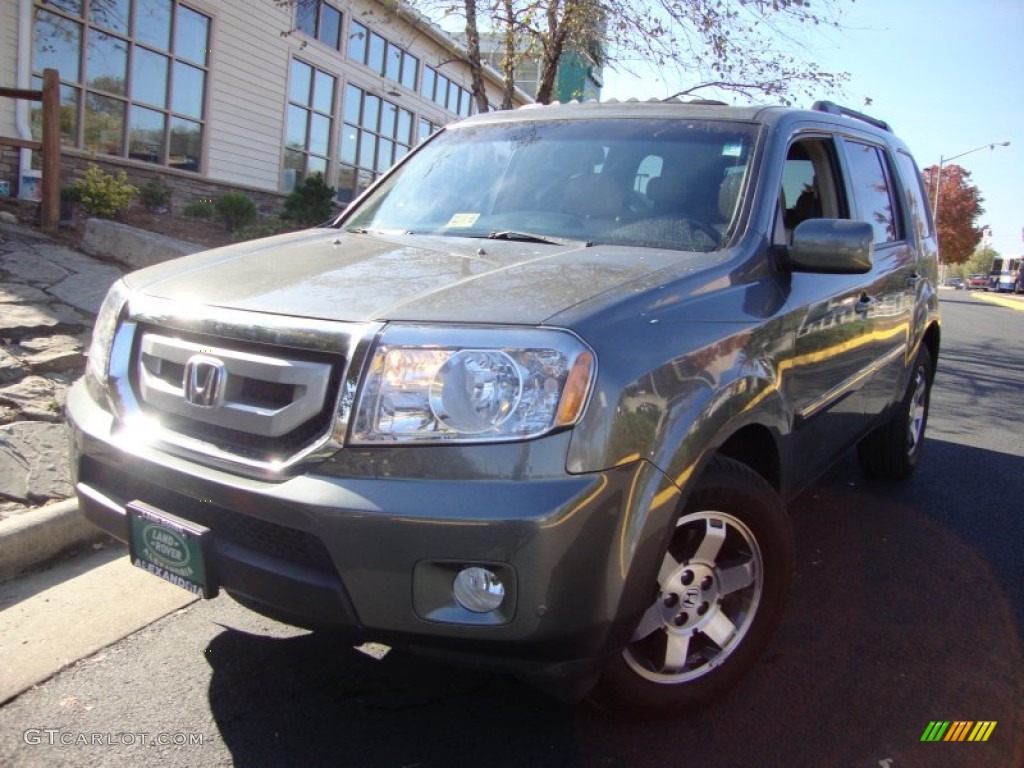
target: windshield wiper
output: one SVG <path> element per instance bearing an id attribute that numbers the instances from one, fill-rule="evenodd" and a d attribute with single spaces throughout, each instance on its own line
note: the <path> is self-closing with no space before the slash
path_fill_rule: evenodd
<path id="1" fill-rule="evenodd" d="M 358 227 L 354 227 L 341 230 L 346 233 L 366 235 L 410 235 L 415 233 L 409 230 L 387 229 L 373 229 Z"/>
<path id="2" fill-rule="evenodd" d="M 585 247 L 589 247 L 593 244 L 588 241 L 583 241 L 512 230 L 493 231 L 488 235 L 488 239 L 530 242 L 567 246 L 578 245 Z"/>

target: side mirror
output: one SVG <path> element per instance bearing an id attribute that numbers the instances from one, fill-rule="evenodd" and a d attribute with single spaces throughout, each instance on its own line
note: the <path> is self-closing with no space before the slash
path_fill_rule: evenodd
<path id="1" fill-rule="evenodd" d="M 872 226 L 868 222 L 840 219 L 807 219 L 795 228 L 791 243 L 786 250 L 785 261 L 788 267 L 795 272 L 834 274 L 862 274 L 871 271 L 874 235 Z"/>

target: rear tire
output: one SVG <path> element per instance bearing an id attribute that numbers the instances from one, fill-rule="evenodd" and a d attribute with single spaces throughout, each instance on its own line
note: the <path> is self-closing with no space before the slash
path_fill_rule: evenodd
<path id="1" fill-rule="evenodd" d="M 651 586 L 651 601 L 628 644 L 607 668 L 589 698 L 599 707 L 616 714 L 644 718 L 669 716 L 702 705 L 724 694 L 753 666 L 768 643 L 783 614 L 794 565 L 794 547 L 790 522 L 779 496 L 759 475 L 741 463 L 718 456 L 709 464 L 677 522 L 657 579 Z"/>
<path id="2" fill-rule="evenodd" d="M 889 480 L 904 480 L 916 469 L 922 451 L 930 403 L 930 393 L 933 377 L 932 355 L 926 346 L 922 346 L 914 366 L 906 392 L 897 410 L 887 422 L 861 440 L 857 447 L 858 460 L 863 471 L 869 476 Z"/>

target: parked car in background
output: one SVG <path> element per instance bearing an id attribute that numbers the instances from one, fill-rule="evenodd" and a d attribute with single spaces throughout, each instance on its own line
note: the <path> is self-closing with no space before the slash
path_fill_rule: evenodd
<path id="1" fill-rule="evenodd" d="M 953 288 L 959 290 L 964 288 L 964 280 L 959 277 L 949 277 L 944 280 L 943 285 L 947 287 Z"/>
<path id="2" fill-rule="evenodd" d="M 973 274 L 968 277 L 966 284 L 967 289 L 971 290 L 975 290 L 979 289 L 984 290 L 988 290 L 990 283 L 990 278 L 988 274 Z"/>

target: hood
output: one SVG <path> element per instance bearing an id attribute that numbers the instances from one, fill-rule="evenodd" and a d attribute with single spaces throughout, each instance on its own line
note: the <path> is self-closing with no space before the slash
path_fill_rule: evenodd
<path id="1" fill-rule="evenodd" d="M 132 289 L 157 297 L 258 312 L 351 322 L 379 321 L 538 324 L 558 313 L 665 268 L 715 255 L 616 246 L 556 245 L 463 238 L 362 234 L 318 229 L 284 235 L 194 254 L 133 273 L 127 279 Z"/>

